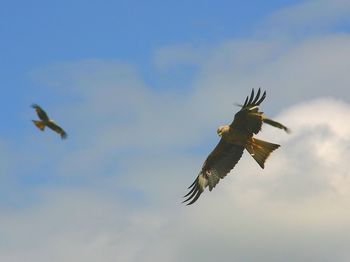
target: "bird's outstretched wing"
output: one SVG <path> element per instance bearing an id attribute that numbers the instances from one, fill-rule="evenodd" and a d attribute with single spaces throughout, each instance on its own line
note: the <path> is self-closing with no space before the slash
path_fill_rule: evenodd
<path id="1" fill-rule="evenodd" d="M 200 172 L 196 179 L 189 188 L 190 192 L 183 197 L 188 197 L 182 202 L 188 202 L 187 205 L 193 204 L 199 197 L 208 185 L 210 191 L 215 187 L 219 180 L 225 177 L 234 167 L 240 159 L 244 151 L 244 147 L 227 142 L 225 140 L 221 139 L 219 143 L 206 159 Z"/>
<path id="2" fill-rule="evenodd" d="M 67 134 L 62 128 L 52 121 L 49 121 L 47 124 L 48 127 L 59 134 L 60 134 L 62 139 L 63 139 L 67 138 Z"/>
<path id="3" fill-rule="evenodd" d="M 233 121 L 230 126 L 246 133 L 249 135 L 257 134 L 261 129 L 263 121 L 263 112 L 259 112 L 259 106 L 266 97 L 266 90 L 260 98 L 261 92 L 260 87 L 256 95 L 254 93 L 254 89 L 252 89 L 251 95 L 247 97 L 240 111 L 236 113 Z"/>
<path id="4" fill-rule="evenodd" d="M 49 121 L 49 118 L 45 111 L 38 105 L 36 104 L 32 104 L 32 108 L 34 108 L 35 109 L 38 116 L 41 120 L 45 122 Z"/>
<path id="5" fill-rule="evenodd" d="M 263 117 L 263 122 L 270 125 L 280 129 L 282 129 L 286 132 L 289 133 L 292 131 L 289 128 L 280 123 L 268 118 L 264 116 Z"/>

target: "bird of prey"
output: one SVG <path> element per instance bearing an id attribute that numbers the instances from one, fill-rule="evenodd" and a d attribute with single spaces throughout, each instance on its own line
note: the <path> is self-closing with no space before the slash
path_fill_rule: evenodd
<path id="1" fill-rule="evenodd" d="M 220 179 L 223 179 L 234 167 L 240 159 L 245 148 L 259 165 L 264 169 L 264 164 L 270 153 L 281 145 L 270 143 L 252 137 L 260 131 L 263 123 L 265 123 L 289 132 L 289 129 L 282 124 L 268 118 L 258 108 L 266 96 L 266 91 L 261 95 L 260 87 L 255 97 L 253 88 L 251 94 L 246 99 L 240 110 L 235 114 L 233 122 L 229 125 L 220 126 L 216 131 L 221 138 L 217 145 L 207 158 L 204 163 L 198 176 L 189 188 L 190 192 L 183 197 L 187 198 L 182 202 L 187 202 L 187 205 L 190 205 L 197 201 L 197 200 L 208 185 L 210 191 L 216 186 Z"/>
<path id="2" fill-rule="evenodd" d="M 64 139 L 67 137 L 67 133 L 51 119 L 50 119 L 46 113 L 40 106 L 36 104 L 32 104 L 32 108 L 34 108 L 40 120 L 32 120 L 35 125 L 43 132 L 46 126 L 59 134 L 60 134 L 61 138 Z"/>

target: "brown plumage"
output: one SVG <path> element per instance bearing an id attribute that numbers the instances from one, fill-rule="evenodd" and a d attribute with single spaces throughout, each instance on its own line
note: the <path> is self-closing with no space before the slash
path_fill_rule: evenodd
<path id="1" fill-rule="evenodd" d="M 34 104 L 31 106 L 35 109 L 38 116 L 40 120 L 32 120 L 35 125 L 43 132 L 46 126 L 59 134 L 60 134 L 61 138 L 63 139 L 67 138 L 67 133 L 51 119 L 50 119 L 46 113 L 39 105 L 35 104 Z"/>
<path id="2" fill-rule="evenodd" d="M 249 97 L 248 95 L 239 112 L 236 113 L 233 122 L 229 125 L 220 126 L 217 131 L 221 139 L 215 148 L 209 155 L 205 161 L 199 174 L 195 180 L 189 188 L 191 190 L 183 197 L 187 197 L 184 202 L 188 202 L 187 205 L 191 205 L 196 201 L 208 185 L 210 191 L 216 186 L 220 179 L 224 178 L 234 167 L 240 159 L 245 148 L 263 169 L 266 160 L 271 153 L 281 145 L 270 143 L 252 137 L 260 131 L 263 123 L 269 124 L 273 126 L 289 132 L 288 128 L 281 124 L 264 116 L 263 112 L 259 112 L 259 106 L 266 96 L 266 92 L 261 95 L 260 87 L 255 97 L 254 88 Z"/>

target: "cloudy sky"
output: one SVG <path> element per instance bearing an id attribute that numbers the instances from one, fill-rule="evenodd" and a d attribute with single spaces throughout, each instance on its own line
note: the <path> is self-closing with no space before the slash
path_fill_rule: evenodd
<path id="1" fill-rule="evenodd" d="M 77 262 L 186 261 L 326 261 L 350 262 L 350 166 L 349 162 L 350 136 L 350 2 L 346 0 L 195 1 L 123 1 L 17 1 L 1 2 L 0 15 L 1 50 L 0 69 L 1 89 L 0 174 L 0 262 L 48 262 L 73 261 Z M 290 135 L 266 126 L 258 137 L 282 145 L 269 159 L 263 171 L 246 153 L 234 170 L 211 192 L 205 192 L 194 205 L 187 207 L 181 204 L 182 196 L 197 175 L 204 160 L 219 140 L 216 134 L 217 125 L 230 123 L 237 108 L 234 103 L 241 103 L 251 90 L 260 86 L 268 92 L 262 107 L 263 112 L 293 129 Z M 64 142 L 52 131 L 39 132 L 30 121 L 37 117 L 29 105 L 39 103 L 70 135 Z"/>

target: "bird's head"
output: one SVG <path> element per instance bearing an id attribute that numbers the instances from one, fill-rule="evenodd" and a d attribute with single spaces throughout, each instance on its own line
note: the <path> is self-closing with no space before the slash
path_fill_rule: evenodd
<path id="1" fill-rule="evenodd" d="M 217 130 L 217 133 L 221 138 L 223 134 L 227 132 L 228 132 L 229 126 L 225 125 L 223 126 L 219 126 Z"/>

